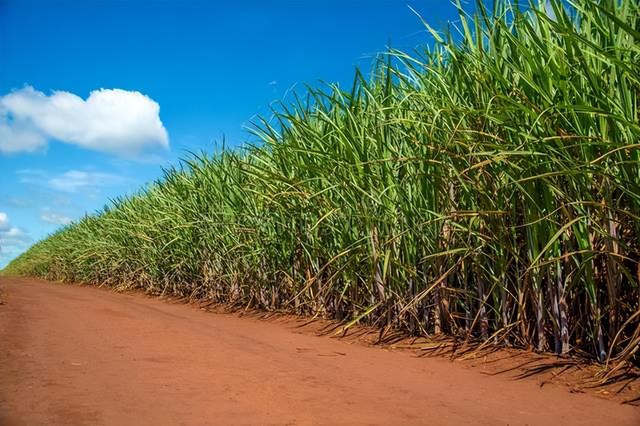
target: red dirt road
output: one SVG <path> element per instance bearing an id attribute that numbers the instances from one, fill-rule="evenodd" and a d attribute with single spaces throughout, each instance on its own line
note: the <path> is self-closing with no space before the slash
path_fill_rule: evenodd
<path id="1" fill-rule="evenodd" d="M 640 425 L 640 409 L 585 394 L 573 394 L 558 386 L 540 388 L 533 380 L 516 381 L 500 376 L 488 376 L 443 359 L 419 358 L 408 352 L 394 352 L 303 333 L 292 324 L 202 312 L 189 305 L 172 304 L 138 295 L 117 294 L 101 289 L 4 278 L 0 280 L 7 304 L 0 306 L 0 425 L 192 425 L 215 424 L 451 424 L 496 425 Z"/>

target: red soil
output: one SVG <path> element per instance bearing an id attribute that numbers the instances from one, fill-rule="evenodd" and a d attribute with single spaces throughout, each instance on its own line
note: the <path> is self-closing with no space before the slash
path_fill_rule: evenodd
<path id="1" fill-rule="evenodd" d="M 539 386 L 534 380 L 484 375 L 476 368 L 468 368 L 440 358 L 420 358 L 406 351 L 394 352 L 314 335 L 301 330 L 293 320 L 272 322 L 226 314 L 210 314 L 183 304 L 171 304 L 134 294 L 119 294 L 91 287 L 55 285 L 39 281 L 1 278 L 6 304 L 0 306 L 0 425 L 80 424 L 95 425 L 234 424 L 419 424 L 640 425 L 640 408 L 585 394 L 573 394 L 561 386 Z"/>

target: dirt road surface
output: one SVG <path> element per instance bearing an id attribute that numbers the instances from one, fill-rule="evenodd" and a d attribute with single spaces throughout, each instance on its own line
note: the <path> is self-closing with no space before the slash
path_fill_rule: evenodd
<path id="1" fill-rule="evenodd" d="M 388 351 L 302 332 L 291 324 L 203 312 L 189 305 L 173 304 L 135 294 L 117 294 L 104 289 L 0 278 L 0 287 L 4 289 L 6 303 L 0 306 L 0 425 L 194 425 L 217 424 L 357 424 L 590 425 L 640 425 L 640 409 L 585 394 L 573 394 L 561 386 L 539 387 L 534 381 L 484 375 L 476 369 L 468 369 L 444 359 L 419 358 L 410 353 Z"/>

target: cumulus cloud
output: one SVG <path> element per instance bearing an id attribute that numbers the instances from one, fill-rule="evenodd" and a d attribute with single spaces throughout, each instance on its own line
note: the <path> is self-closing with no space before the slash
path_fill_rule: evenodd
<path id="1" fill-rule="evenodd" d="M 118 89 L 101 89 L 92 91 L 86 100 L 70 92 L 56 91 L 49 96 L 29 86 L 0 97 L 0 153 L 31 152 L 46 148 L 49 140 L 56 140 L 88 149 L 126 156 L 130 156 L 150 150 L 167 149 L 169 145 L 168 135 L 159 116 L 160 107 L 154 100 L 138 92 Z"/>

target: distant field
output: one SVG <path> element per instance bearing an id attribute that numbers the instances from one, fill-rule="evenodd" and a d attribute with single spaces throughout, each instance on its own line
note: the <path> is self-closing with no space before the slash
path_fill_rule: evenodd
<path id="1" fill-rule="evenodd" d="M 640 365 L 640 41 L 640 6 L 635 0 L 588 0 L 540 2 L 539 6 L 518 8 L 503 0 L 496 0 L 491 11 L 479 4 L 476 16 L 460 11 L 459 31 L 439 33 L 427 25 L 434 42 L 417 53 L 387 52 L 376 61 L 368 78 L 356 71 L 352 87 L 325 86 L 300 93 L 295 102 L 274 107 L 273 117 L 259 120 L 252 130 L 259 143 L 241 150 L 192 155 L 150 187 L 66 227 L 31 248 L 7 267 L 5 273 L 145 290 L 153 294 L 169 294 L 289 312 L 316 314 L 345 321 L 346 326 L 360 322 L 417 335 L 448 335 L 471 340 L 593 358 L 613 369 L 630 363 Z"/>

